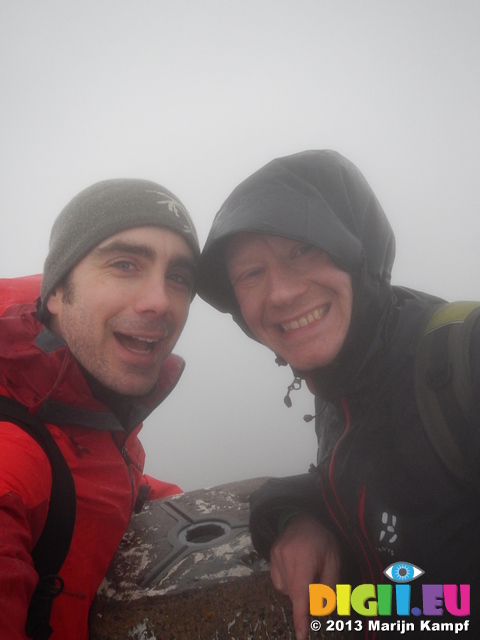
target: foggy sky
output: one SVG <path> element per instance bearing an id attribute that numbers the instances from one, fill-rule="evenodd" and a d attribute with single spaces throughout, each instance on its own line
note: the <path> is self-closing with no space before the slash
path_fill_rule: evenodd
<path id="1" fill-rule="evenodd" d="M 335 148 L 359 166 L 376 193 L 397 235 L 397 258 L 392 281 L 451 299 L 480 299 L 478 275 L 480 236 L 478 173 L 480 150 L 480 3 L 476 0 L 217 0 L 84 0 L 78 4 L 59 0 L 2 0 L 0 7 L 1 164 L 2 184 L 0 195 L 2 250 L 0 257 L 0 277 L 12 277 L 41 272 L 53 220 L 66 203 L 83 188 L 99 180 L 116 177 L 135 177 L 156 180 L 177 194 L 191 212 L 203 245 L 215 213 L 236 185 L 272 158 L 312 148 Z M 258 476 L 300 474 L 316 459 L 313 426 L 301 418 L 313 409 L 313 398 L 304 390 L 293 395 L 293 409 L 286 409 L 282 401 L 292 377 L 287 368 L 279 369 L 267 349 L 247 339 L 230 319 L 195 298 L 186 330 L 175 350 L 188 361 L 183 378 L 167 401 L 147 420 L 141 438 L 147 452 L 147 472 L 190 489 Z"/>

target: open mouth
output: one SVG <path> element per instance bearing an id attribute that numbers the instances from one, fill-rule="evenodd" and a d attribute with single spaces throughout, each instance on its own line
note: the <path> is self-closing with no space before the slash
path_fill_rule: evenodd
<path id="1" fill-rule="evenodd" d="M 304 316 L 302 316 L 293 320 L 279 325 L 282 331 L 285 332 L 302 328 L 306 327 L 311 324 L 324 317 L 327 313 L 331 305 L 328 304 L 318 308 Z"/>
<path id="2" fill-rule="evenodd" d="M 118 333 L 114 333 L 116 339 L 127 349 L 132 352 L 140 354 L 147 354 L 152 353 L 159 342 L 159 339 L 147 338 Z"/>

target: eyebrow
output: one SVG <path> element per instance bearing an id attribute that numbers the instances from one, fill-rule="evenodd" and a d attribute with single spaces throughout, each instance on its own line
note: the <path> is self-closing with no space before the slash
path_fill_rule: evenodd
<path id="1" fill-rule="evenodd" d="M 99 257 L 115 253 L 127 253 L 140 256 L 152 261 L 155 259 L 155 252 L 151 247 L 145 244 L 137 244 L 118 240 L 96 248 L 91 252 L 99 256 Z"/>
<path id="2" fill-rule="evenodd" d="M 96 248 L 91 252 L 100 257 L 118 253 L 124 253 L 132 255 L 137 255 L 146 259 L 152 263 L 156 257 L 156 253 L 152 247 L 146 244 L 138 244 L 119 240 L 115 240 L 105 245 Z M 182 267 L 190 270 L 192 276 L 196 276 L 198 271 L 197 261 L 183 254 L 175 254 L 169 260 L 169 267 Z"/>

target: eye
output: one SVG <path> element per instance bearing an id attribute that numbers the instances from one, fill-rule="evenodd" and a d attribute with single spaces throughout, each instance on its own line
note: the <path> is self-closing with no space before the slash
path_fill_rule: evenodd
<path id="1" fill-rule="evenodd" d="M 298 252 L 304 255 L 313 251 L 314 251 L 315 248 L 313 246 L 309 245 L 304 245 Z"/>
<path id="2" fill-rule="evenodd" d="M 176 282 L 176 283 L 190 286 L 190 284 L 189 280 L 185 277 L 181 275 L 177 274 L 172 274 L 170 277 L 172 281 Z"/>
<path id="3" fill-rule="evenodd" d="M 122 259 L 123 260 L 118 260 L 113 263 L 113 267 L 121 271 L 129 271 L 133 270 L 135 266 L 132 262 L 128 260 Z"/>
<path id="4" fill-rule="evenodd" d="M 253 278 L 257 276 L 261 273 L 261 268 L 253 268 L 244 274 L 244 279 L 249 279 Z"/>
<path id="5" fill-rule="evenodd" d="M 313 250 L 313 246 L 308 244 L 304 244 L 300 246 L 299 246 L 294 254 L 299 255 L 305 255 Z"/>
<path id="6" fill-rule="evenodd" d="M 194 284 L 192 275 L 188 274 L 174 272 L 168 276 L 171 281 L 177 285 L 187 288 L 189 291 L 193 290 Z"/>
<path id="7" fill-rule="evenodd" d="M 309 244 L 302 244 L 296 249 L 294 253 L 294 257 L 299 257 L 310 256 L 315 257 L 323 254 L 323 251 L 317 247 Z"/>
<path id="8" fill-rule="evenodd" d="M 384 574 L 391 580 L 398 583 L 407 583 L 415 579 L 424 574 L 424 571 L 418 567 L 408 562 L 396 562 L 385 569 Z"/>
<path id="9" fill-rule="evenodd" d="M 262 272 L 262 267 L 254 267 L 237 274 L 233 273 L 231 275 L 230 280 L 233 287 L 240 285 L 251 285 L 255 284 L 256 280 L 261 276 Z"/>

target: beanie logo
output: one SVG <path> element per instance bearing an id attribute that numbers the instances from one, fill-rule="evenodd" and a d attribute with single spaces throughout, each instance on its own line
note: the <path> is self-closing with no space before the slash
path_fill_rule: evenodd
<path id="1" fill-rule="evenodd" d="M 193 233 L 195 236 L 193 222 L 190 216 L 187 211 L 181 203 L 169 194 L 160 191 L 152 190 L 146 190 L 147 192 L 156 194 L 164 197 L 166 199 L 157 200 L 157 204 L 162 205 L 166 205 L 168 210 L 175 215 L 179 219 L 183 218 L 180 214 L 183 214 L 183 217 L 187 220 L 188 224 L 184 224 L 184 231 L 188 233 Z"/>

